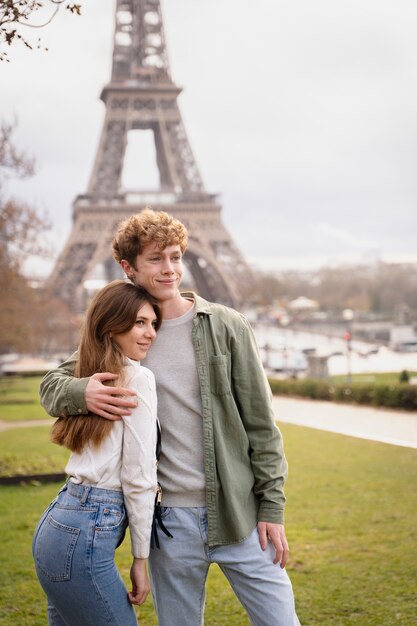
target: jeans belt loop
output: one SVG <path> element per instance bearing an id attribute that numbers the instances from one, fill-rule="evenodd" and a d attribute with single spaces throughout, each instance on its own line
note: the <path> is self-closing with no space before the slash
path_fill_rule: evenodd
<path id="1" fill-rule="evenodd" d="M 91 486 L 84 486 L 84 490 L 80 500 L 81 505 L 85 505 L 88 497 L 91 490 Z"/>

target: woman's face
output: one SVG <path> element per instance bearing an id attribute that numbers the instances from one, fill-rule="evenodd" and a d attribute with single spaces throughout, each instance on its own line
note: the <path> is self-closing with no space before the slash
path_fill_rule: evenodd
<path id="1" fill-rule="evenodd" d="M 119 347 L 124 355 L 135 361 L 139 361 L 145 358 L 148 351 L 156 335 L 155 327 L 157 320 L 153 307 L 148 303 L 146 303 L 138 310 L 135 324 L 130 330 L 123 333 L 113 334 L 112 337 Z"/>

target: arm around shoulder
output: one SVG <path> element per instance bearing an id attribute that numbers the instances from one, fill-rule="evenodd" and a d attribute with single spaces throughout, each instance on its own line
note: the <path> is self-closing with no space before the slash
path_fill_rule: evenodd
<path id="1" fill-rule="evenodd" d="M 81 414 L 86 414 L 88 411 L 85 402 L 85 389 L 89 380 L 88 378 L 75 378 L 74 374 L 78 353 L 74 352 L 69 358 L 55 369 L 51 370 L 46 374 L 41 382 L 40 389 L 40 401 L 45 410 L 52 416 L 58 417 Z"/>

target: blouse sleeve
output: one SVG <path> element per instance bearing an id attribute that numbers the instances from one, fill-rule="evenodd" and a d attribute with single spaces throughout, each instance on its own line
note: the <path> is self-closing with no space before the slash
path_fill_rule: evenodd
<path id="1" fill-rule="evenodd" d="M 156 425 L 157 414 L 156 409 L 156 392 L 154 375 L 144 367 L 138 367 L 128 384 L 130 388 L 136 390 L 138 397 L 138 404 L 131 414 L 123 418 L 124 426 L 121 473 L 121 483 L 128 517 L 131 540 L 132 553 L 134 557 L 145 558 L 149 557 L 151 528 L 157 482 L 156 469 L 156 438 L 157 434 Z"/>

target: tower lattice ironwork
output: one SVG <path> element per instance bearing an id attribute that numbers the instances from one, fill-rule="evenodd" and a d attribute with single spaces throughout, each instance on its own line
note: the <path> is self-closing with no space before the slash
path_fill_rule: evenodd
<path id="1" fill-rule="evenodd" d="M 84 285 L 99 267 L 106 281 L 119 275 L 120 270 L 111 257 L 111 239 L 120 221 L 148 206 L 155 210 L 165 210 L 182 221 L 189 230 L 189 246 L 184 259 L 200 294 L 211 300 L 238 306 L 242 301 L 241 285 L 246 283 L 252 274 L 221 221 L 221 207 L 215 195 L 206 191 L 190 145 L 177 102 L 181 89 L 172 81 L 166 46 L 160 0 L 117 0 L 112 73 L 110 82 L 104 87 L 101 96 L 106 108 L 104 123 L 94 165 L 86 194 L 76 197 L 73 206 L 73 227 L 69 239 L 58 260 L 49 280 L 50 284 L 57 295 L 68 302 L 73 309 L 80 308 L 83 301 Z M 121 185 L 123 167 L 129 131 L 139 129 L 152 130 L 155 143 L 156 160 L 160 183 L 158 191 L 123 191 Z"/>

